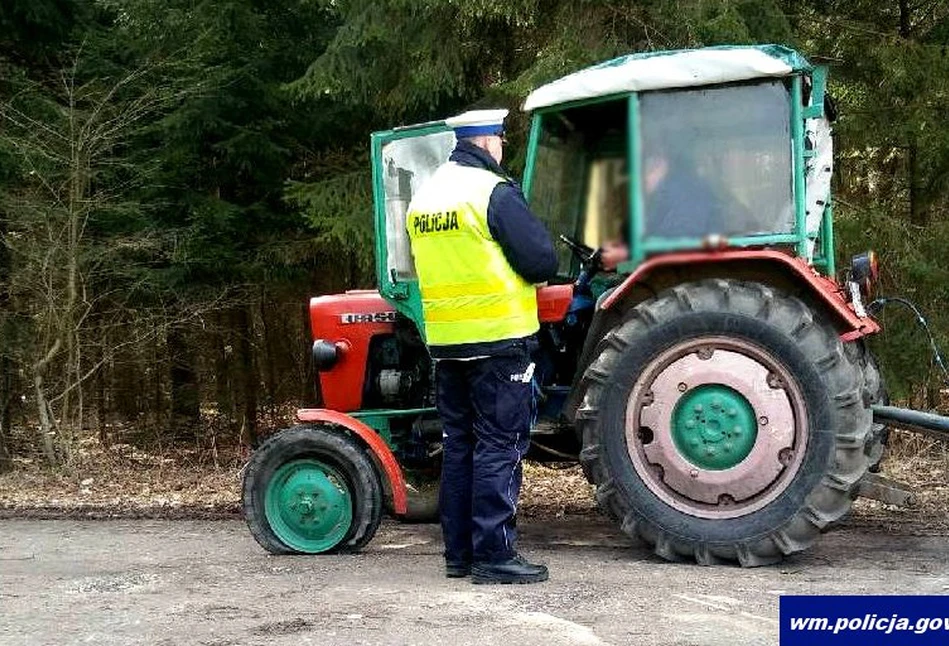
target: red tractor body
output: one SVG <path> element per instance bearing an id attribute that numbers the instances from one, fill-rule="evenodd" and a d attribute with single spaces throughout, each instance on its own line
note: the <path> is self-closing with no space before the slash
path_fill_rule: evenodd
<path id="1" fill-rule="evenodd" d="M 825 72 L 786 47 L 760 46 L 631 55 L 568 76 L 532 92 L 524 107 L 532 112 L 523 192 L 534 210 L 565 244 L 558 279 L 538 288 L 538 332 L 534 376 L 538 410 L 530 457 L 541 460 L 578 462 L 595 489 L 598 505 L 664 558 L 761 565 L 809 547 L 826 525 L 846 514 L 869 468 L 880 460 L 885 430 L 873 421 L 871 407 L 887 397 L 863 338 L 881 329 L 863 308 L 876 272 L 875 262 L 855 264 L 838 283 L 830 199 L 831 137 L 824 106 Z M 374 133 L 372 146 L 377 288 L 311 299 L 310 320 L 322 408 L 299 410 L 300 426 L 278 433 L 254 454 L 244 477 L 244 509 L 253 535 L 266 549 L 280 554 L 356 550 L 370 540 L 386 507 L 398 516 L 412 515 L 413 498 L 437 485 L 442 434 L 435 406 L 435 366 L 425 346 L 422 301 L 405 224 L 411 198 L 454 149 L 455 136 L 443 121 Z M 617 238 L 629 243 L 629 261 L 604 272 L 597 247 Z M 679 177 L 659 201 L 658 176 Z"/>

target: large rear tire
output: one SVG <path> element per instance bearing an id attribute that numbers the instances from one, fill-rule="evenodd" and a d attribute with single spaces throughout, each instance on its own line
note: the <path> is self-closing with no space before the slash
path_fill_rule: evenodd
<path id="1" fill-rule="evenodd" d="M 857 360 L 863 371 L 865 387 L 870 397 L 871 404 L 889 405 L 889 398 L 885 383 L 875 358 L 865 343 L 862 340 L 849 345 L 857 355 Z M 889 438 L 889 427 L 882 423 L 874 421 L 866 446 L 869 463 L 869 471 L 878 472 L 884 459 Z"/>
<path id="2" fill-rule="evenodd" d="M 245 519 L 252 534 L 260 545 L 273 554 L 315 554 L 327 552 L 357 551 L 373 537 L 381 521 L 383 506 L 383 492 L 374 462 L 359 443 L 345 433 L 324 426 L 298 426 L 277 433 L 255 451 L 245 469 L 242 490 L 242 504 Z"/>
<path id="3" fill-rule="evenodd" d="M 849 512 L 852 491 L 869 466 L 865 446 L 872 425 L 868 398 L 860 365 L 846 354 L 836 331 L 799 300 L 760 284 L 716 280 L 680 285 L 634 307 L 624 322 L 607 335 L 583 378 L 586 394 L 577 416 L 584 440 L 581 458 L 597 486 L 597 503 L 621 522 L 622 530 L 652 546 L 657 554 L 672 561 L 691 557 L 701 564 L 735 561 L 746 567 L 767 564 L 811 546 L 825 526 Z"/>

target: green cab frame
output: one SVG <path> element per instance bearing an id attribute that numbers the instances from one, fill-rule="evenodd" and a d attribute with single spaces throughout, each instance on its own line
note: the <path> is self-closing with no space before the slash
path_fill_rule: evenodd
<path id="1" fill-rule="evenodd" d="M 824 205 L 819 228 L 815 231 L 807 231 L 805 177 L 807 158 L 814 154 L 805 141 L 805 120 L 825 117 L 826 67 L 816 66 L 798 70 L 784 79 L 789 84 L 792 186 L 794 224 L 791 232 L 754 235 L 728 238 L 723 245 L 729 248 L 762 247 L 782 247 L 805 259 L 821 272 L 832 277 L 835 273 L 833 215 L 830 200 Z M 660 238 L 645 236 L 643 224 L 643 193 L 641 185 L 642 151 L 641 91 L 542 107 L 532 114 L 527 145 L 523 187 L 529 203 L 537 178 L 537 160 L 542 130 L 547 119 L 554 119 L 563 111 L 613 101 L 624 101 L 628 121 L 624 145 L 630 174 L 628 204 L 630 259 L 617 268 L 619 274 L 630 274 L 648 257 L 659 254 L 700 249 L 707 246 L 707 240 L 695 238 Z M 451 132 L 442 120 L 373 133 L 371 139 L 376 267 L 379 293 L 399 312 L 422 326 L 421 299 L 417 280 L 411 275 L 399 276 L 391 267 L 390 256 L 398 245 L 407 245 L 407 232 L 401 227 L 404 240 L 390 240 L 388 201 L 394 197 L 386 192 L 387 145 Z M 431 159 L 432 170 L 447 159 L 447 151 L 442 159 Z M 590 151 L 588 151 L 583 173 L 589 170 Z M 805 86 L 810 90 L 805 104 Z M 572 232 L 551 231 L 553 235 Z"/>

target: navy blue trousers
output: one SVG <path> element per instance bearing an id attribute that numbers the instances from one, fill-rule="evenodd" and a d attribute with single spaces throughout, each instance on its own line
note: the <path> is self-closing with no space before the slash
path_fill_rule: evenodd
<path id="1" fill-rule="evenodd" d="M 516 512 L 522 477 L 521 463 L 529 447 L 533 408 L 533 395 L 530 374 L 533 368 L 527 347 L 517 347 L 508 355 L 465 361 L 439 360 L 436 371 L 436 405 L 443 424 L 443 458 L 440 497 L 441 519 L 447 562 L 496 562 L 510 559 L 516 552 Z"/>

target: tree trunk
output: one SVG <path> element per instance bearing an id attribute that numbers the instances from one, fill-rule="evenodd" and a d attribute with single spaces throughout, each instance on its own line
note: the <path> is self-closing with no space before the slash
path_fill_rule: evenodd
<path id="1" fill-rule="evenodd" d="M 275 403 L 278 397 L 275 363 L 275 344 L 271 337 L 271 329 L 268 323 L 268 313 L 274 311 L 273 303 L 268 303 L 266 292 L 262 288 L 259 306 L 263 335 L 262 345 L 266 367 L 266 406 L 269 419 L 269 424 L 273 425 L 275 421 Z"/>
<path id="2" fill-rule="evenodd" d="M 230 343 L 229 333 L 231 326 L 227 310 L 222 310 L 215 315 L 215 330 L 212 336 L 214 348 L 214 360 L 215 390 L 218 414 L 222 420 L 226 420 L 228 427 L 232 430 L 235 423 L 234 399 L 232 381 L 233 372 L 232 363 L 233 348 Z"/>
<path id="3" fill-rule="evenodd" d="M 191 341 L 183 327 L 173 324 L 167 334 L 167 347 L 170 361 L 171 405 L 170 428 L 172 440 L 193 441 L 200 418 L 200 404 L 197 374 L 194 365 L 194 353 Z"/>
<path id="4" fill-rule="evenodd" d="M 94 360 L 102 363 L 94 376 L 94 383 L 97 431 L 100 445 L 105 448 L 109 447 L 111 440 L 108 433 L 107 423 L 108 413 L 107 391 L 105 387 L 107 364 L 103 361 L 107 341 L 105 329 L 99 328 L 99 342 Z"/>
<path id="5" fill-rule="evenodd" d="M 240 373 L 238 381 L 241 385 L 242 411 L 242 435 L 241 439 L 253 447 L 257 447 L 257 426 L 258 390 L 259 379 L 254 358 L 253 331 L 253 323 L 251 309 L 251 304 L 234 309 L 235 331 L 237 335 L 237 345 L 238 365 Z"/>
<path id="6" fill-rule="evenodd" d="M 11 403 L 13 399 L 13 364 L 6 355 L 7 348 L 4 343 L 5 320 L 0 317 L 0 473 L 12 468 L 11 452 L 7 438 L 11 428 Z M 8 290 L 9 256 L 4 243 L 7 231 L 7 219 L 5 213 L 0 209 L 0 312 L 8 311 L 9 295 Z"/>
<path id="7" fill-rule="evenodd" d="M 48 463 L 52 467 L 56 467 L 60 465 L 55 446 L 54 437 L 55 431 L 48 401 L 45 394 L 42 373 L 36 372 L 33 379 L 34 387 L 34 392 L 40 426 L 41 440 L 44 455 Z"/>
<path id="8" fill-rule="evenodd" d="M 914 135 L 909 145 L 907 170 L 908 176 L 909 202 L 910 221 L 915 225 L 924 226 L 929 225 L 929 214 L 924 201 L 920 183 L 919 154 L 919 150 L 918 143 Z"/>
<path id="9" fill-rule="evenodd" d="M 911 134 L 908 145 L 907 166 L 907 180 L 909 200 L 909 209 L 910 221 L 914 224 L 921 226 L 927 225 L 929 219 L 922 195 L 920 180 L 919 143 L 915 134 Z M 909 0 L 899 0 L 899 34 L 901 39 L 906 40 L 911 39 L 912 21 L 912 9 L 909 4 Z"/>
<path id="10" fill-rule="evenodd" d="M 12 468 L 12 457 L 7 438 L 11 428 L 11 403 L 13 399 L 13 386 L 12 363 L 4 356 L 0 355 L 0 474 Z"/>
<path id="11" fill-rule="evenodd" d="M 312 346 L 312 335 L 309 308 L 303 306 L 300 310 L 302 314 L 302 325 L 300 329 L 305 336 L 305 341 L 296 346 L 306 348 L 307 352 L 307 356 L 303 363 L 303 377 L 298 384 L 301 401 L 307 404 L 312 402 L 316 405 L 322 405 L 322 395 L 317 384 L 318 376 L 314 368 L 313 362 L 309 351 Z"/>
<path id="12" fill-rule="evenodd" d="M 909 6 L 909 0 L 899 0 L 899 31 L 901 38 L 908 39 L 911 31 L 911 9 Z"/>
<path id="13" fill-rule="evenodd" d="M 153 368 L 152 377 L 152 392 L 151 396 L 152 402 L 151 406 L 154 424 L 153 431 L 156 437 L 158 446 L 162 445 L 162 430 L 164 427 L 165 400 L 164 393 L 164 382 L 165 370 L 163 370 L 163 359 L 167 359 L 168 354 L 167 343 L 164 349 L 164 353 L 161 353 L 157 343 L 152 348 L 152 364 Z"/>
<path id="14" fill-rule="evenodd" d="M 33 387 L 38 418 L 40 426 L 41 443 L 43 451 L 48 463 L 52 467 L 60 467 L 60 460 L 56 450 L 55 434 L 57 430 L 54 426 L 55 421 L 45 389 L 44 377 L 50 364 L 61 351 L 62 343 L 60 338 L 56 338 L 48 349 L 45 355 L 32 365 L 32 373 Z"/>
<path id="15" fill-rule="evenodd" d="M 0 474 L 12 470 L 13 465 L 11 453 L 7 446 L 7 441 L 6 436 L 8 427 L 6 420 L 2 419 L 4 415 L 2 411 L 0 411 Z"/>

